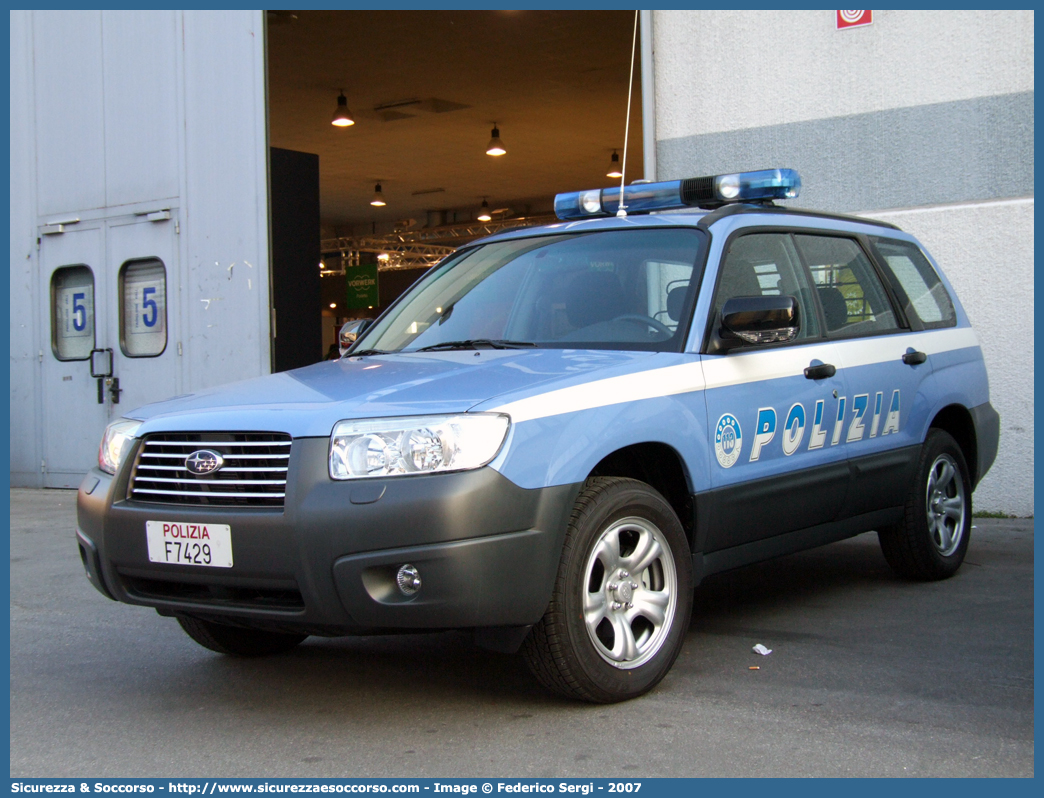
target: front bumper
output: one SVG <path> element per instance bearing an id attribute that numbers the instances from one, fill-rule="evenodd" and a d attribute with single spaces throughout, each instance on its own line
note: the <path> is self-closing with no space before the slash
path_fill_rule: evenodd
<path id="1" fill-rule="evenodd" d="M 544 614 L 553 587 L 568 518 L 580 486 L 570 485 L 534 490 L 522 489 L 492 469 L 377 480 L 333 482 L 326 472 L 328 439 L 295 439 L 291 452 L 284 509 L 177 506 L 126 500 L 130 467 L 114 477 L 95 469 L 86 477 L 78 495 L 78 541 L 88 578 L 103 594 L 122 602 L 154 607 L 163 614 L 187 615 L 254 627 L 333 635 L 395 630 L 522 626 L 534 623 Z M 230 525 L 235 565 L 228 569 L 149 562 L 145 533 L 146 520 Z M 403 596 L 395 586 L 395 573 L 406 562 L 419 568 L 423 586 L 414 596 Z"/>

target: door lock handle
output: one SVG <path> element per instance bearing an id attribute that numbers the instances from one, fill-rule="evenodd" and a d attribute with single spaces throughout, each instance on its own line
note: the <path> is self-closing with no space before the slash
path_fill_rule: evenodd
<path id="1" fill-rule="evenodd" d="M 908 365 L 917 365 L 925 363 L 927 359 L 926 353 L 918 351 L 910 350 L 903 354 L 902 359 L 903 362 Z"/>
<path id="2" fill-rule="evenodd" d="M 804 374 L 807 379 L 818 380 L 833 377 L 836 373 L 836 367 L 830 364 L 811 365 L 804 369 Z"/>
<path id="3" fill-rule="evenodd" d="M 120 387 L 120 382 L 119 377 L 112 377 L 105 380 L 106 383 L 109 389 L 113 404 L 118 404 L 120 400 L 120 394 L 124 391 Z"/>

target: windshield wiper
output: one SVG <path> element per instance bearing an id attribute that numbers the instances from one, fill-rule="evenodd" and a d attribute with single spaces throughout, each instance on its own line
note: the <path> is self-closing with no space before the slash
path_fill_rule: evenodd
<path id="1" fill-rule="evenodd" d="M 414 351 L 418 352 L 461 349 L 478 349 L 484 347 L 495 349 L 510 349 L 536 347 L 537 345 L 532 342 L 481 338 L 483 339 L 473 339 L 443 342 L 422 347 Z"/>

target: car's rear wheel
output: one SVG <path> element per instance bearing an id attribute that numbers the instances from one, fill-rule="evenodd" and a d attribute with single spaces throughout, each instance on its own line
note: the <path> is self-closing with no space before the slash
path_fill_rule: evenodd
<path id="1" fill-rule="evenodd" d="M 671 506 L 652 487 L 634 480 L 615 478 L 590 478 L 578 497 L 568 528 L 553 596 L 545 616 L 531 631 L 522 649 L 531 671 L 544 686 L 566 696 L 597 703 L 611 703 L 637 697 L 654 687 L 668 673 L 684 642 L 692 605 L 691 554 L 681 525 Z"/>
<path id="2" fill-rule="evenodd" d="M 300 644 L 308 636 L 303 634 L 289 634 L 244 628 L 221 624 L 185 616 L 178 616 L 177 620 L 183 629 L 195 642 L 208 649 L 223 654 L 242 657 L 255 657 L 276 654 L 288 651 Z"/>
<path id="3" fill-rule="evenodd" d="M 933 428 L 929 432 L 921 451 L 916 480 L 906 500 L 903 518 L 897 525 L 880 530 L 878 534 L 883 553 L 890 566 L 902 576 L 922 580 L 936 580 L 951 577 L 962 564 L 970 539 L 972 515 L 972 490 L 968 468 L 962 452 L 955 440 L 945 431 Z"/>

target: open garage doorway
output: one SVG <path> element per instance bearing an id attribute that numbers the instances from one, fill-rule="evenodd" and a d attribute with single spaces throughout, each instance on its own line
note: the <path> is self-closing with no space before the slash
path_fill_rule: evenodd
<path id="1" fill-rule="evenodd" d="M 375 317 L 433 264 L 460 245 L 504 228 L 552 222 L 555 193 L 618 184 L 621 178 L 607 176 L 625 165 L 625 182 L 643 178 L 640 58 L 635 57 L 627 153 L 624 144 L 635 19 L 634 11 L 268 11 L 267 49 L 274 326 L 273 369 L 279 371 L 315 362 L 332 350 L 339 325 L 348 319 Z M 487 154 L 495 140 L 505 153 Z"/>

